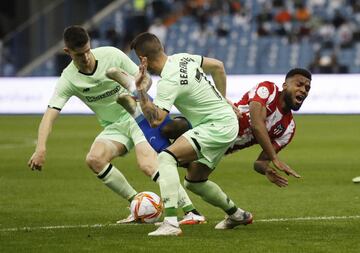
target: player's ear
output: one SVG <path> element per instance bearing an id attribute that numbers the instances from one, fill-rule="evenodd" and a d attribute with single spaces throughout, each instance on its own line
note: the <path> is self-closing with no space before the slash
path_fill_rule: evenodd
<path id="1" fill-rule="evenodd" d="M 288 86 L 286 81 L 285 81 L 282 86 L 283 89 L 286 89 L 287 87 Z"/>
<path id="2" fill-rule="evenodd" d="M 65 53 L 69 55 L 70 53 L 68 48 L 66 47 L 64 47 L 63 50 Z"/>

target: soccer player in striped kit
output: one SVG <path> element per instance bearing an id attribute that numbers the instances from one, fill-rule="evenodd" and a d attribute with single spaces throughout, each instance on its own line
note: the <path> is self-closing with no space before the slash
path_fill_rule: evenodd
<path id="1" fill-rule="evenodd" d="M 288 182 L 286 178 L 279 175 L 274 167 L 279 168 L 278 163 L 283 163 L 276 154 L 287 145 L 292 139 L 295 133 L 295 122 L 293 118 L 292 111 L 298 111 L 309 93 L 311 86 L 311 73 L 305 69 L 297 68 L 291 70 L 286 74 L 285 81 L 282 86 L 282 92 L 274 83 L 267 81 L 261 82 L 245 94 L 235 105 L 238 108 L 241 115 L 239 119 L 239 132 L 235 143 L 226 153 L 232 153 L 236 151 L 259 143 L 263 150 L 254 163 L 254 169 L 258 172 L 265 175 L 272 182 L 280 187 L 287 186 Z M 295 177 L 301 177 L 295 172 Z"/>

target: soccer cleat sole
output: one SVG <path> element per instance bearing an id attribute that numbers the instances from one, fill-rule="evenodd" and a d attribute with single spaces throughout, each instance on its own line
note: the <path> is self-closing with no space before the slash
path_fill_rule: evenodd
<path id="1" fill-rule="evenodd" d="M 189 220 L 185 220 L 187 221 L 180 221 L 179 224 L 182 225 L 198 225 L 205 224 L 207 223 L 206 219 L 205 221 Z"/>

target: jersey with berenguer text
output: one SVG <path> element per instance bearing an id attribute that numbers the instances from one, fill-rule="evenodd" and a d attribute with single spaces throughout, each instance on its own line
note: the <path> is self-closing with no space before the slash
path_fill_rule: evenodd
<path id="1" fill-rule="evenodd" d="M 266 127 L 271 141 L 279 150 L 286 146 L 293 138 L 295 131 L 295 122 L 293 118 L 292 112 L 284 113 L 281 108 L 279 97 L 281 93 L 276 85 L 271 82 L 266 81 L 257 85 L 244 95 L 241 100 L 234 104 L 239 108 L 242 115 L 242 117 L 239 121 L 239 133 L 234 146 L 228 150 L 228 154 L 234 151 L 248 147 L 257 143 L 251 129 L 250 122 L 249 105 L 251 101 L 257 101 L 266 107 L 267 114 L 266 119 Z"/>
<path id="2" fill-rule="evenodd" d="M 203 58 L 198 55 L 193 55 L 185 53 L 169 55 L 160 76 L 161 78 L 157 84 L 157 94 L 154 100 L 154 104 L 160 108 L 169 111 L 173 105 L 190 121 L 193 127 L 195 127 L 203 123 L 220 120 L 229 125 L 236 124 L 236 116 L 231 107 L 217 89 L 208 79 L 201 67 Z"/>
<path id="3" fill-rule="evenodd" d="M 130 74 L 135 75 L 138 71 L 138 67 L 128 56 L 118 49 L 114 47 L 100 47 L 92 50 L 91 51 L 96 61 L 96 65 L 93 73 L 88 74 L 82 73 L 77 69 L 73 61 L 64 69 L 58 81 L 53 95 L 49 103 L 49 107 L 61 110 L 71 96 L 76 96 L 86 104 L 96 115 L 101 125 L 105 126 L 115 122 L 121 119 L 128 119 L 130 116 L 123 107 L 119 106 L 116 102 L 117 93 L 128 92 L 117 83 L 105 76 L 106 70 L 112 67 L 120 67 Z"/>

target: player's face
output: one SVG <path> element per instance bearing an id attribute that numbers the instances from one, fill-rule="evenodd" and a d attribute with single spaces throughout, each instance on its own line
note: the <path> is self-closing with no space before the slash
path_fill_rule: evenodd
<path id="1" fill-rule="evenodd" d="M 153 66 L 152 68 L 153 64 L 150 60 L 149 62 L 149 58 L 147 58 L 147 71 L 151 74 L 157 74 L 153 68 Z M 139 51 L 135 51 L 138 57 L 138 58 L 140 61 L 141 63 L 141 58 L 139 57 L 144 57 L 144 55 Z"/>
<path id="2" fill-rule="evenodd" d="M 286 80 L 283 86 L 284 98 L 285 103 L 287 108 L 295 111 L 299 110 L 303 102 L 306 98 L 307 97 L 310 90 L 311 86 L 310 87 L 311 82 L 309 79 L 299 74 L 296 74 Z"/>
<path id="3" fill-rule="evenodd" d="M 70 56 L 74 62 L 76 66 L 77 66 L 81 69 L 84 69 L 89 68 L 92 66 L 92 62 L 93 58 L 91 51 L 90 42 L 89 42 L 82 47 L 73 49 L 67 48 L 66 49 L 68 50 L 65 50 Z"/>

